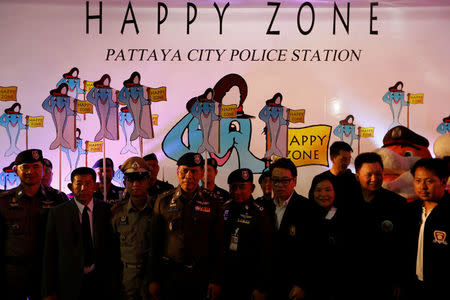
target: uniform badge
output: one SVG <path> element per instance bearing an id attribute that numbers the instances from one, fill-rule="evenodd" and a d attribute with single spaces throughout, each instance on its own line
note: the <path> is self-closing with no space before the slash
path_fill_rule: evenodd
<path id="1" fill-rule="evenodd" d="M 392 232 L 394 227 L 393 223 L 389 220 L 384 220 L 383 222 L 382 220 L 381 226 L 381 230 L 384 232 Z"/>
<path id="2" fill-rule="evenodd" d="M 211 213 L 209 212 L 211 211 L 209 206 L 204 206 L 196 205 L 194 208 L 195 212 L 196 211 L 207 213 Z"/>
<path id="3" fill-rule="evenodd" d="M 132 165 L 132 168 L 136 170 L 138 170 L 140 167 L 138 163 L 138 162 L 135 161 Z"/>
<path id="4" fill-rule="evenodd" d="M 201 158 L 199 154 L 195 154 L 197 155 L 194 155 L 194 161 L 196 164 L 200 164 L 201 160 Z"/>
<path id="5" fill-rule="evenodd" d="M 32 153 L 32 157 L 36 160 L 40 159 L 39 158 L 39 154 L 37 150 L 33 150 Z"/>
<path id="6" fill-rule="evenodd" d="M 121 241 L 125 241 L 126 237 L 124 234 L 121 234 L 120 237 Z"/>
<path id="7" fill-rule="evenodd" d="M 224 220 L 227 221 L 229 216 L 229 210 L 227 209 L 228 210 L 224 210 Z"/>
<path id="8" fill-rule="evenodd" d="M 169 231 L 172 231 L 173 227 L 172 222 L 169 222 Z"/>
<path id="9" fill-rule="evenodd" d="M 128 217 L 126 216 L 121 216 L 119 221 L 119 225 L 128 225 Z"/>
<path id="10" fill-rule="evenodd" d="M 294 237 L 296 234 L 296 229 L 295 225 L 291 225 L 289 229 L 289 232 L 290 236 Z"/>
<path id="11" fill-rule="evenodd" d="M 248 180 L 249 178 L 249 174 L 247 170 L 242 170 L 242 179 L 244 180 Z"/>
<path id="12" fill-rule="evenodd" d="M 16 198 L 14 197 L 10 200 L 9 205 L 9 207 L 14 207 L 12 208 L 16 207 L 19 207 L 19 203 L 18 203 Z"/>
<path id="13" fill-rule="evenodd" d="M 445 245 L 449 245 L 448 244 L 446 240 L 446 232 L 438 230 L 435 230 L 434 233 L 434 238 L 433 243 L 441 244 Z"/>

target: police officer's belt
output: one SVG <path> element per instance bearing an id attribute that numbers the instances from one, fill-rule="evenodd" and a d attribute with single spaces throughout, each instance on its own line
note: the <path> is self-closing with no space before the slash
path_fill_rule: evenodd
<path id="1" fill-rule="evenodd" d="M 129 263 L 125 263 L 124 261 L 123 266 L 126 268 L 141 269 L 143 268 L 143 264 L 141 263 L 137 264 Z"/>

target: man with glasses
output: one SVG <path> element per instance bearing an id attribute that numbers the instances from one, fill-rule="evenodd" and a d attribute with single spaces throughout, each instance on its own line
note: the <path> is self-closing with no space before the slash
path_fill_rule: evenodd
<path id="1" fill-rule="evenodd" d="M 312 229 L 317 227 L 312 223 L 320 218 L 314 218 L 313 214 L 314 210 L 310 202 L 304 197 L 295 193 L 295 187 L 297 183 L 297 170 L 295 165 L 290 159 L 284 158 L 280 158 L 273 163 L 270 167 L 271 173 L 271 181 L 274 195 L 275 211 L 273 218 L 275 229 L 275 256 L 274 283 L 272 299 L 289 299 L 297 300 L 305 298 L 305 289 L 308 284 L 307 280 L 310 270 L 312 261 L 311 256 L 313 252 L 311 248 L 314 235 Z"/>
<path id="2" fill-rule="evenodd" d="M 220 202 L 208 191 L 199 186 L 199 182 L 204 174 L 204 161 L 201 155 L 197 153 L 186 153 L 178 161 L 177 175 L 179 183 L 178 187 L 159 196 L 155 203 L 152 225 L 152 253 L 149 269 L 151 280 L 149 291 L 153 299 L 201 299 L 218 299 L 220 293 L 223 273 L 224 231 L 223 214 Z"/>

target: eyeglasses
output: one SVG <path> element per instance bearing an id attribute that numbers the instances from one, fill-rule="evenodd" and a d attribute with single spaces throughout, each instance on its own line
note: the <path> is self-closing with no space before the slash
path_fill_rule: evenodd
<path id="1" fill-rule="evenodd" d="M 273 185 L 279 184 L 282 185 L 287 186 L 290 182 L 290 181 L 294 179 L 293 177 L 289 178 L 271 178 L 271 181 Z"/>

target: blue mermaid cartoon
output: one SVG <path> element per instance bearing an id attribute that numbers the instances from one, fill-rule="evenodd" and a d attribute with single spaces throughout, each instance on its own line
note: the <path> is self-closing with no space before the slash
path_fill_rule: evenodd
<path id="1" fill-rule="evenodd" d="M 21 182 L 19 177 L 14 170 L 12 166 L 14 164 L 12 164 L 8 166 L 3 168 L 3 170 L 0 174 L 0 185 L 1 189 L 6 190 L 8 190 L 16 187 L 20 185 L 20 181 Z"/>
<path id="2" fill-rule="evenodd" d="M 71 172 L 78 167 L 78 164 L 80 160 L 80 156 L 83 155 L 87 154 L 86 150 L 83 149 L 83 141 L 81 138 L 81 131 L 78 127 L 76 130 L 76 146 L 74 149 L 70 149 L 63 147 L 61 148 L 63 153 L 65 153 L 67 160 L 68 161 L 70 170 L 65 178 L 65 181 L 69 181 L 71 178 Z"/>
<path id="3" fill-rule="evenodd" d="M 151 109 L 151 101 L 150 101 L 147 87 L 140 84 L 141 78 L 140 74 L 137 72 L 133 72 L 129 78 L 123 82 L 124 86 L 119 93 L 119 101 L 125 105 L 127 105 L 134 121 L 134 129 L 130 137 L 131 142 L 135 140 L 139 137 L 146 139 L 152 139 L 154 136 Z"/>
<path id="4" fill-rule="evenodd" d="M 129 152 L 136 154 L 138 154 L 138 153 L 137 149 L 133 146 L 132 141 L 131 142 L 130 137 L 134 129 L 134 122 L 133 117 L 129 110 L 127 106 L 125 106 L 120 109 L 119 116 L 119 124 L 122 129 L 125 139 L 125 144 L 123 148 L 121 150 L 120 154 L 125 154 Z"/>
<path id="5" fill-rule="evenodd" d="M 69 72 L 65 73 L 62 75 L 62 79 L 60 79 L 56 85 L 56 87 L 59 87 L 62 83 L 66 83 L 68 87 L 67 95 L 73 98 L 78 99 L 78 95 L 82 95 L 86 92 L 84 90 L 80 88 L 80 80 L 78 77 L 79 73 L 79 69 L 75 67 L 73 67 Z"/>
<path id="6" fill-rule="evenodd" d="M 248 88 L 244 78 L 237 74 L 228 74 L 219 80 L 213 88 L 213 98 L 216 103 L 220 104 L 225 103 L 238 102 L 237 114 L 237 118 L 220 118 L 220 152 L 216 153 L 210 152 L 209 156 L 215 158 L 219 167 L 226 167 L 231 170 L 242 168 L 248 168 L 255 173 L 261 173 L 265 166 L 265 162 L 254 155 L 250 150 L 250 143 L 252 132 L 252 125 L 251 120 L 253 117 L 244 113 L 243 105 L 247 97 Z M 187 113 L 168 133 L 165 137 L 162 144 L 162 149 L 166 156 L 174 160 L 178 160 L 182 155 L 188 152 L 197 152 L 203 141 L 203 134 L 201 130 L 199 120 L 190 113 L 194 104 L 198 97 L 194 97 L 189 100 L 186 105 Z M 187 145 L 183 140 L 185 133 L 187 136 Z M 237 99 L 234 94 L 235 89 L 239 95 Z"/>
<path id="7" fill-rule="evenodd" d="M 450 114 L 448 117 L 444 118 L 443 117 L 443 122 L 439 124 L 439 126 L 437 128 L 437 132 L 442 133 L 440 134 L 445 134 L 450 132 Z"/>
<path id="8" fill-rule="evenodd" d="M 100 128 L 94 139 L 95 141 L 99 141 L 105 138 L 111 140 L 118 140 L 118 113 L 117 111 L 118 105 L 116 97 L 116 90 L 110 87 L 111 78 L 108 74 L 104 74 L 99 80 L 94 82 L 93 87 L 87 95 L 87 101 L 94 105 L 96 109 L 100 124 Z"/>
<path id="9" fill-rule="evenodd" d="M 353 140 L 361 138 L 356 133 L 356 128 L 354 124 L 353 125 L 354 120 L 354 116 L 352 115 L 348 115 L 345 119 L 340 121 L 338 126 L 334 129 L 333 134 L 340 138 L 340 140 L 345 142 L 351 146 L 352 146 Z"/>
<path id="10" fill-rule="evenodd" d="M 266 123 L 265 132 L 270 142 L 268 144 L 269 146 L 264 156 L 265 158 L 269 158 L 273 156 L 283 157 L 287 157 L 287 129 L 289 124 L 287 114 L 288 116 L 288 111 L 285 107 L 281 105 L 282 99 L 281 93 L 276 93 L 272 98 L 266 101 L 266 104 L 260 112 L 258 117 Z"/>
<path id="11" fill-rule="evenodd" d="M 14 154 L 19 154 L 21 151 L 17 146 L 18 139 L 20 134 L 20 131 L 28 127 L 22 123 L 22 115 L 20 111 L 21 107 L 20 103 L 15 103 L 9 108 L 5 109 L 4 114 L 0 118 L 0 125 L 5 127 L 6 131 L 8 135 L 10 145 L 4 155 L 6 157 L 10 156 Z"/>
<path id="12" fill-rule="evenodd" d="M 60 146 L 70 149 L 75 149 L 76 144 L 75 135 L 76 122 L 75 120 L 76 112 L 74 112 L 74 98 L 68 96 L 68 86 L 66 83 L 62 83 L 58 88 L 50 91 L 50 95 L 42 102 L 42 107 L 51 114 L 56 130 L 56 137 L 50 146 L 50 150 L 56 149 Z"/>
<path id="13" fill-rule="evenodd" d="M 206 151 L 213 153 L 219 153 L 218 144 L 219 128 L 218 124 L 220 119 L 218 115 L 219 113 L 219 105 L 217 105 L 213 99 L 213 89 L 208 88 L 203 95 L 199 96 L 191 108 L 190 113 L 198 120 L 202 134 L 202 143 L 197 150 L 198 153 L 202 153 Z"/>
<path id="14" fill-rule="evenodd" d="M 409 103 L 405 99 L 405 94 L 403 90 L 403 82 L 398 81 L 394 86 L 390 87 L 381 100 L 389 104 L 393 119 L 393 123 L 389 127 L 389 129 L 393 128 L 393 127 L 401 125 L 399 121 L 400 116 L 403 106 L 409 106 Z"/>

